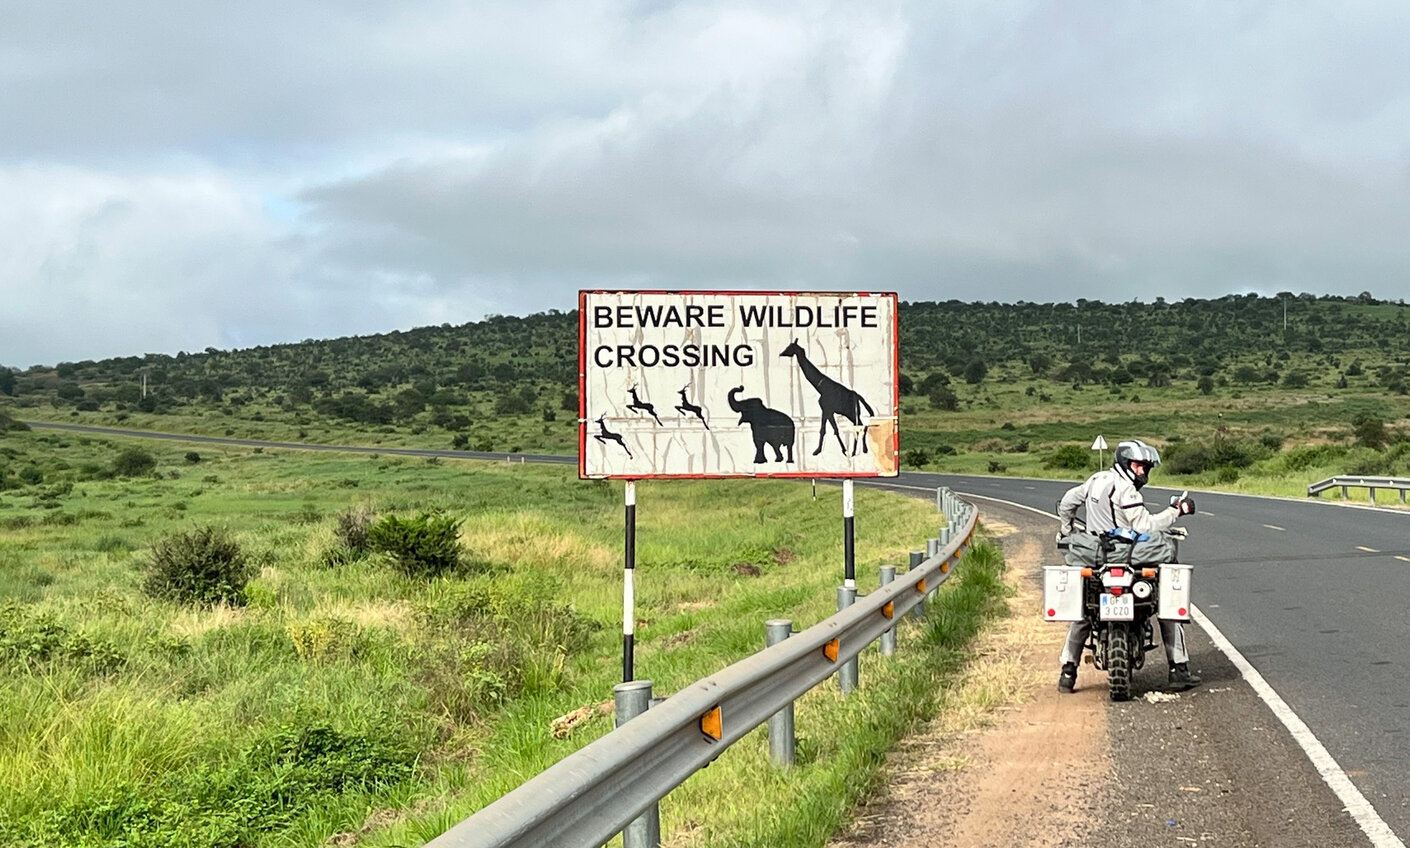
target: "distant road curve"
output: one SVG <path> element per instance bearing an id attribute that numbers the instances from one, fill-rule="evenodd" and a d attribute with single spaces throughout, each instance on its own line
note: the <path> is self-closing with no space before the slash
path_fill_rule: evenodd
<path id="1" fill-rule="evenodd" d="M 527 462 L 577 465 L 577 456 L 427 449 L 377 446 L 349 446 L 296 442 L 285 442 L 171 433 L 26 420 L 22 422 L 34 428 L 56 430 L 94 435 L 147 438 L 171 441 L 201 443 L 231 446 L 356 453 L 434 458 L 492 460 L 519 460 Z"/>

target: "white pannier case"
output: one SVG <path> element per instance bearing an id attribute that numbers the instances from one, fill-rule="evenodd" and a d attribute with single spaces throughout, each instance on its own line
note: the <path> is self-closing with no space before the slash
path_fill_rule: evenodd
<path id="1" fill-rule="evenodd" d="M 1064 566 L 1044 566 L 1044 587 L 1043 610 L 1045 621 L 1082 621 L 1084 616 L 1083 601 L 1083 580 L 1080 567 Z"/>
<path id="2" fill-rule="evenodd" d="M 1171 563 L 1160 566 L 1158 618 L 1162 619 L 1190 621 L 1191 597 L 1191 588 L 1193 565 Z"/>

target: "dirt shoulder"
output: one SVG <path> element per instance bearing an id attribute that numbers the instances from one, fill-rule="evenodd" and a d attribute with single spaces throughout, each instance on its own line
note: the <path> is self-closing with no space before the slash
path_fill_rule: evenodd
<path id="1" fill-rule="evenodd" d="M 1057 656 L 1066 629 L 1038 617 L 1041 566 L 1051 553 L 1051 523 L 1024 511 L 984 505 L 980 518 L 1002 546 L 1008 561 L 1012 614 L 995 624 L 981 639 L 977 657 L 941 716 L 890 755 L 887 786 L 831 844 L 832 848 L 1055 846 L 1365 846 L 1369 843 L 1284 729 L 1224 656 L 1194 627 L 1190 627 L 1191 666 L 1205 678 L 1202 686 L 1173 698 L 1161 692 L 1167 667 L 1159 649 L 1135 677 L 1135 701 L 1113 705 L 1107 698 L 1104 675 L 1083 664 L 1075 695 L 1056 693 Z"/>

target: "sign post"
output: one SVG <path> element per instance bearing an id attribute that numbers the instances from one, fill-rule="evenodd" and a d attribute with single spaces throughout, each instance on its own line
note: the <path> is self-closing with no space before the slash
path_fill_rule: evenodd
<path id="1" fill-rule="evenodd" d="M 634 650 L 635 608 L 634 583 L 636 536 L 636 481 L 628 479 L 625 483 L 624 589 L 623 602 L 623 683 L 634 681 Z"/>
<path id="2" fill-rule="evenodd" d="M 626 480 L 623 652 L 623 680 L 633 680 L 635 533 L 635 484 L 637 480 L 671 478 L 841 478 L 843 482 L 844 585 L 855 589 L 854 478 L 897 475 L 899 464 L 898 298 L 895 293 L 584 291 L 579 294 L 579 476 L 584 479 Z"/>
<path id="3" fill-rule="evenodd" d="M 1104 458 L 1104 452 L 1108 445 L 1102 434 L 1098 434 L 1095 439 L 1090 449 L 1099 452 L 1099 462 L 1098 471 L 1105 467 Z"/>

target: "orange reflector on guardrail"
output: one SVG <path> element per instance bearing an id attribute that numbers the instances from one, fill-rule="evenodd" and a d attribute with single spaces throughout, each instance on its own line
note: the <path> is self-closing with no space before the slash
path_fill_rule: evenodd
<path id="1" fill-rule="evenodd" d="M 839 647 L 839 639 L 832 639 L 823 646 L 823 652 L 829 661 L 836 662 L 838 657 Z"/>
<path id="2" fill-rule="evenodd" d="M 892 619 L 894 616 L 894 602 L 887 602 L 882 609 L 882 614 L 888 619 Z"/>
<path id="3" fill-rule="evenodd" d="M 947 574 L 951 567 L 951 563 L 947 561 L 941 565 L 940 570 L 942 574 Z"/>
<path id="4" fill-rule="evenodd" d="M 916 587 L 917 592 L 924 594 L 927 590 L 926 580 L 922 578 L 917 584 Z"/>
<path id="5" fill-rule="evenodd" d="M 716 706 L 704 715 L 699 721 L 701 732 L 717 741 L 721 740 L 723 735 L 722 722 L 722 714 L 720 706 Z"/>

